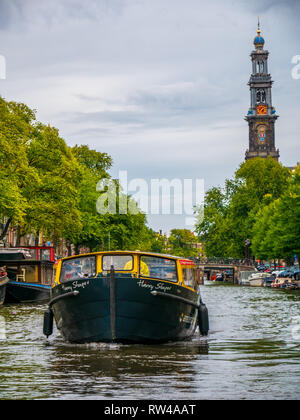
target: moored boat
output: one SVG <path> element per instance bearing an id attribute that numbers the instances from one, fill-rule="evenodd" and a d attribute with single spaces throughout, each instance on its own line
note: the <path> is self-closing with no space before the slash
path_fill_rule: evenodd
<path id="1" fill-rule="evenodd" d="M 263 287 L 270 288 L 272 287 L 272 285 L 274 278 L 273 276 L 269 276 L 264 279 Z"/>
<path id="2" fill-rule="evenodd" d="M 20 248 L 0 249 L 0 262 L 4 264 L 7 268 L 7 275 L 9 280 L 6 286 L 6 293 L 4 303 L 15 303 L 38 302 L 49 301 L 51 288 L 53 277 L 54 249 L 47 247 L 24 247 Z"/>
<path id="3" fill-rule="evenodd" d="M 1 306 L 4 302 L 6 294 L 6 290 L 7 284 L 9 280 L 6 274 L 7 273 L 2 272 L 4 273 L 0 276 L 0 304 Z"/>
<path id="4" fill-rule="evenodd" d="M 193 261 L 173 256 L 138 252 L 115 251 L 97 253 L 65 258 L 57 264 L 55 281 L 51 293 L 51 300 L 44 319 L 44 334 L 48 336 L 52 333 L 53 314 L 59 331 L 67 341 L 77 343 L 102 342 L 141 343 L 159 343 L 192 338 L 198 322 L 200 332 L 205 336 L 208 332 L 208 315 L 206 307 L 202 302 L 196 276 L 196 269 Z"/>
<path id="5" fill-rule="evenodd" d="M 242 286 L 250 286 L 250 284 L 249 277 L 255 273 L 252 271 L 240 271 L 238 275 L 238 284 Z"/>
<path id="6" fill-rule="evenodd" d="M 269 276 L 267 273 L 256 272 L 256 273 L 251 274 L 249 278 L 248 279 L 249 282 L 251 287 L 263 287 L 265 279 L 265 278 Z"/>

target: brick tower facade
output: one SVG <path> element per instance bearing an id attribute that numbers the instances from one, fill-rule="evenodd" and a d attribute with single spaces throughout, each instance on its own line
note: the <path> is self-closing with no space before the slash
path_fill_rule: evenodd
<path id="1" fill-rule="evenodd" d="M 275 123 L 278 117 L 275 109 L 272 105 L 272 86 L 273 82 L 268 71 L 268 60 L 269 52 L 264 49 L 265 40 L 261 35 L 260 24 L 258 23 L 257 35 L 254 40 L 255 50 L 251 52 L 252 66 L 252 73 L 248 84 L 250 88 L 250 107 L 245 118 L 249 126 L 249 148 L 246 152 L 246 160 L 251 158 L 258 157 L 265 158 L 270 156 L 277 160 L 279 157 L 279 150 L 275 148 Z"/>

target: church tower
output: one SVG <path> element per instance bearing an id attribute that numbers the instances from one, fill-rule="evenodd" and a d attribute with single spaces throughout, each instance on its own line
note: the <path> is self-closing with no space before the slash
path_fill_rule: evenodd
<path id="1" fill-rule="evenodd" d="M 250 88 L 250 107 L 247 115 L 245 119 L 248 123 L 249 127 L 249 148 L 246 152 L 246 160 L 251 158 L 258 157 L 265 158 L 270 156 L 277 160 L 279 157 L 279 150 L 275 148 L 275 123 L 278 117 L 275 109 L 272 105 L 272 86 L 273 82 L 268 71 L 268 58 L 269 52 L 264 49 L 265 40 L 261 35 L 260 24 L 258 21 L 258 26 L 257 35 L 254 40 L 255 50 L 251 52 L 252 66 L 252 73 L 248 84 Z"/>

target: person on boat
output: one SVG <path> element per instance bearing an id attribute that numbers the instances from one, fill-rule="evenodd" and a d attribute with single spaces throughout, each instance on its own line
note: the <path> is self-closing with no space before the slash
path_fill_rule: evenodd
<path id="1" fill-rule="evenodd" d="M 145 276 L 149 277 L 150 275 L 150 273 L 149 268 L 145 262 L 141 261 L 140 266 L 140 273 Z"/>
<path id="2" fill-rule="evenodd" d="M 150 272 L 148 267 L 146 263 L 142 261 L 140 263 L 140 274 L 141 274 L 148 277 L 150 276 Z M 130 259 L 125 265 L 123 269 L 123 270 L 130 271 L 132 268 L 132 262 Z"/>
<path id="3" fill-rule="evenodd" d="M 78 278 L 78 267 L 75 261 L 70 262 L 72 263 L 66 264 L 64 278 L 64 280 L 71 280 L 76 278 L 77 276 Z"/>
<path id="4" fill-rule="evenodd" d="M 0 277 L 3 277 L 7 275 L 7 270 L 5 265 L 4 267 L 0 267 Z"/>

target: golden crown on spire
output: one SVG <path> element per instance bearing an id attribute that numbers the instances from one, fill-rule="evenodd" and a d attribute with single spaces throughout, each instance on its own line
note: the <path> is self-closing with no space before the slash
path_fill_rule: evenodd
<path id="1" fill-rule="evenodd" d="M 260 26 L 260 20 L 258 15 L 258 26 L 257 33 L 260 34 L 261 33 Z"/>
<path id="2" fill-rule="evenodd" d="M 263 37 L 261 35 L 260 22 L 259 15 L 258 17 L 258 24 L 257 35 L 254 40 L 254 44 L 257 50 L 258 49 L 262 49 L 264 45 L 265 42 Z"/>

